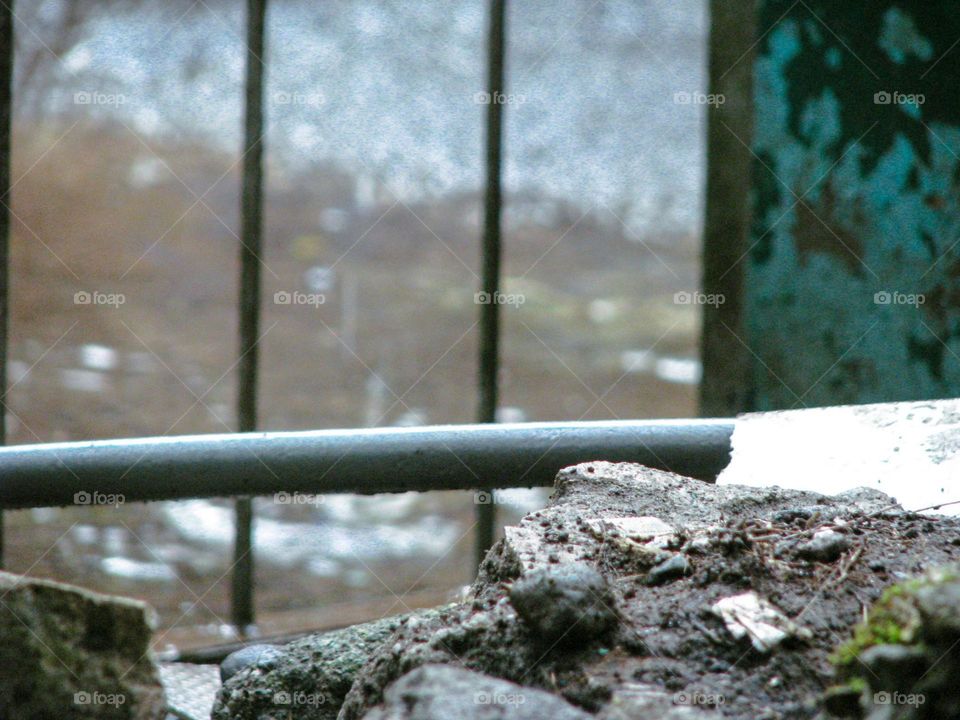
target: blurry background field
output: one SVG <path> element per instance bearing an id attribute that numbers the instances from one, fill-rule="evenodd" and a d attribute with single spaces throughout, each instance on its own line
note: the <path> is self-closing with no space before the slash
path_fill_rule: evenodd
<path id="1" fill-rule="evenodd" d="M 8 407 L 11 444 L 234 430 L 242 31 L 241 3 L 223 1 L 148 3 L 132 0 L 44 0 L 19 10 L 14 151 L 12 333 Z M 269 21 L 267 173 L 260 426 L 267 430 L 470 422 L 474 417 L 481 187 L 484 2 L 310 2 L 274 0 Z M 562 0 L 549 4 L 511 3 L 506 142 L 505 290 L 524 301 L 504 308 L 502 411 L 504 421 L 690 416 L 696 412 L 698 308 L 674 297 L 697 288 L 703 155 L 704 108 L 676 99 L 705 87 L 705 8 L 702 0 L 633 2 Z M 333 496 L 307 506 L 257 500 L 257 601 L 264 632 L 333 621 L 351 605 L 379 613 L 441 600 L 472 577 L 473 496 L 463 492 L 376 498 Z M 158 644 L 216 638 L 227 618 L 232 517 L 227 500 L 8 513 L 9 568 L 146 598 L 158 609 L 163 627 L 175 629 Z M 505 522 L 544 502 L 544 491 L 500 495 Z M 122 305 L 82 304 L 74 298 L 81 292 L 122 296 Z"/>

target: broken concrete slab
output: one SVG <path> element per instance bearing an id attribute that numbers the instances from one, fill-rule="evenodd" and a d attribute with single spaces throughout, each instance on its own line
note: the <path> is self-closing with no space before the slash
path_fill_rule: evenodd
<path id="1" fill-rule="evenodd" d="M 603 719 L 650 715 L 660 717 L 711 717 L 720 709 L 726 718 L 811 718 L 818 712 L 820 692 L 832 674 L 828 659 L 837 640 L 859 620 L 862 600 L 876 597 L 898 572 L 905 575 L 921 565 L 960 556 L 953 539 L 960 526 L 956 518 L 928 518 L 901 510 L 884 494 L 861 487 L 833 497 L 776 488 L 720 487 L 635 465 L 594 462 L 566 469 L 559 474 L 551 506 L 523 518 L 487 556 L 468 602 L 453 607 L 414 628 L 402 628 L 369 659 L 346 698 L 338 720 L 357 720 L 384 700 L 384 688 L 423 664 L 448 663 L 551 692 Z M 618 620 L 615 632 L 604 642 L 583 642 L 546 651 L 538 634 L 511 600 L 512 588 L 568 562 L 590 565 L 605 578 Z M 753 592 L 759 607 L 773 606 L 792 629 L 771 649 L 757 650 L 748 632 L 735 638 L 711 608 L 718 600 Z M 647 537 L 632 531 L 632 518 L 655 518 L 661 522 L 663 543 L 653 553 L 636 549 Z M 811 559 L 796 556 L 794 550 L 819 534 L 841 550 Z M 662 584 L 649 581 L 664 561 L 658 554 L 686 559 L 684 570 Z M 835 544 L 830 531 L 850 542 Z M 637 685 L 654 691 L 630 693 Z"/>
<path id="2" fill-rule="evenodd" d="M 356 673 L 367 661 L 372 653 L 406 623 L 415 623 L 422 612 L 411 615 L 392 617 L 335 631 L 305 637 L 280 647 L 257 646 L 230 656 L 224 661 L 226 678 L 217 696 L 212 714 L 212 720 L 259 720 L 264 717 L 293 715 L 302 720 L 332 720 L 336 718 L 344 697 L 352 685 Z"/>
<path id="3" fill-rule="evenodd" d="M 863 605 L 877 599 L 887 586 L 922 569 L 960 560 L 960 519 L 906 512 L 877 490 L 857 488 L 832 497 L 798 490 L 714 485 L 635 465 L 593 462 L 562 470 L 550 505 L 521 519 L 489 553 L 465 601 L 403 620 L 351 660 L 353 681 L 338 710 L 334 701 L 321 714 L 308 707 L 295 708 L 300 717 L 345 720 L 392 717 L 391 688 L 416 669 L 435 664 L 453 666 L 552 695 L 600 720 L 649 716 L 685 720 L 714 717 L 812 719 L 828 704 L 841 708 L 850 697 L 821 699 L 836 674 L 830 658 L 837 644 L 861 618 Z M 574 594 L 556 591 L 571 567 L 582 589 L 602 598 L 612 621 L 570 643 L 554 642 L 563 623 L 541 622 L 541 618 L 568 617 Z M 275 688 L 265 672 L 249 668 L 241 670 L 224 687 L 233 687 L 229 708 L 214 720 L 251 719 L 279 710 L 261 703 Z M 318 677 L 337 669 L 340 654 L 303 652 L 284 669 L 284 692 L 312 692 Z M 778 632 L 777 641 L 757 647 L 749 629 L 732 633 L 726 620 L 743 622 L 764 621 Z M 712 608 L 725 599 L 749 595 L 759 616 L 720 617 Z M 813 554 L 800 550 L 815 540 Z M 937 605 L 926 603 L 932 618 Z M 593 605 L 580 608 L 589 616 Z"/>
<path id="4" fill-rule="evenodd" d="M 162 720 L 166 715 L 166 703 L 156 667 L 149 652 L 152 611 L 142 602 L 97 593 L 70 585 L 0 572 L 0 716 L 6 720 L 60 720 L 64 718 L 112 720 Z"/>
<path id="5" fill-rule="evenodd" d="M 732 459 L 716 481 L 720 485 L 732 484 L 759 487 L 776 486 L 829 494 L 863 486 L 878 490 L 898 500 L 905 509 L 920 509 L 960 500 L 960 399 L 827 407 L 738 415 L 732 439 Z M 960 504 L 943 506 L 935 514 L 960 514 Z"/>

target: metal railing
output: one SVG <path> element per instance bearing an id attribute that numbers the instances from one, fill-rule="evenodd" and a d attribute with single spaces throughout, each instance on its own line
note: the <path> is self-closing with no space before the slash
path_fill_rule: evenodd
<path id="1" fill-rule="evenodd" d="M 0 509 L 74 505 L 79 493 L 121 494 L 125 502 L 232 496 L 269 495 L 280 492 L 371 494 L 414 491 L 551 486 L 561 467 L 594 461 L 635 462 L 712 482 L 729 460 L 732 420 L 655 420 L 463 425 L 405 428 L 327 430 L 295 432 L 220 434 L 21 445 L 0 448 Z"/>
<path id="2" fill-rule="evenodd" d="M 482 291 L 492 298 L 497 297 L 500 290 L 501 230 L 501 215 L 502 103 L 494 101 L 504 94 L 504 72 L 506 0 L 490 0 L 489 12 L 487 97 L 492 100 L 487 104 L 485 150 L 486 175 L 482 261 Z M 482 423 L 495 423 L 498 402 L 499 341 L 500 337 L 499 319 L 500 303 L 490 302 L 480 305 L 480 338 L 478 364 L 479 402 L 477 420 Z M 496 507 L 492 504 L 477 506 L 476 517 L 475 559 L 478 566 L 494 539 Z"/>
<path id="3" fill-rule="evenodd" d="M 246 71 L 244 117 L 243 164 L 241 198 L 239 337 L 237 424 L 240 432 L 254 431 L 257 427 L 257 389 L 259 352 L 262 231 L 264 128 L 263 105 L 265 59 L 265 28 L 267 0 L 248 0 Z M 232 621 L 237 628 L 244 628 L 254 623 L 253 587 L 254 583 L 253 510 L 250 498 L 241 497 L 235 502 L 235 534 L 232 585 Z"/>
<path id="4" fill-rule="evenodd" d="M 392 429 L 257 433 L 257 397 L 264 133 L 265 35 L 267 0 L 247 0 L 247 41 L 242 170 L 237 425 L 239 434 L 40 444 L 0 448 L 0 509 L 71 505 L 81 493 L 120 494 L 128 502 L 222 496 L 237 496 L 231 607 L 233 623 L 242 630 L 254 622 L 253 496 L 282 492 L 361 493 L 550 486 L 560 467 L 599 459 L 636 462 L 712 481 L 729 460 L 732 420 L 495 424 L 498 395 L 499 304 L 480 304 L 477 425 Z M 0 2 L 0 242 L 0 377 L 6 389 L 10 159 L 14 30 L 14 0 Z M 486 113 L 485 186 L 481 289 L 494 297 L 500 290 L 502 103 L 490 101 Z M 489 0 L 487 59 L 487 90 L 491 99 L 503 96 L 506 35 L 506 0 Z M 495 502 L 477 502 L 476 556 L 478 563 L 494 538 Z M 0 412 L 0 445 L 5 443 L 4 413 Z M 0 512 L 0 567 L 3 561 L 2 516 Z"/>

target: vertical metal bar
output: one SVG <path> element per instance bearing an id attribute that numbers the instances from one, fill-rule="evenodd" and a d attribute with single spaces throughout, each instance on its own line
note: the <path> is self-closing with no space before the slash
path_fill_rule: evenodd
<path id="1" fill-rule="evenodd" d="M 8 320 L 9 312 L 8 298 L 10 217 L 9 209 L 11 184 L 11 143 L 13 108 L 12 101 L 12 90 L 14 51 L 14 29 L 13 0 L 0 4 L 0 198 L 2 206 L 0 210 L 0 391 L 5 395 L 7 383 Z M 6 407 L 0 402 L 0 445 L 6 444 Z M 4 535 L 3 516 L 0 512 L 0 568 L 4 567 Z"/>
<path id="2" fill-rule="evenodd" d="M 752 403 L 750 369 L 753 362 L 740 338 L 746 335 L 744 293 L 750 241 L 753 155 L 749 146 L 753 133 L 754 110 L 753 91 L 754 54 L 757 7 L 754 0 L 710 0 L 711 23 L 709 53 L 709 93 L 727 99 L 725 103 L 708 111 L 707 143 L 708 147 L 702 274 L 702 292 L 723 297 L 724 303 L 702 305 L 701 356 L 704 371 L 700 389 L 699 414 L 706 417 L 731 416 L 748 409 Z"/>
<path id="3" fill-rule="evenodd" d="M 240 345 L 238 396 L 238 427 L 240 432 L 253 432 L 257 425 L 257 396 L 260 287 L 260 264 L 262 229 L 262 192 L 264 47 L 266 0 L 247 0 L 247 46 L 241 214 Z M 252 499 L 240 497 L 235 504 L 236 523 L 232 585 L 232 622 L 242 632 L 254 622 L 254 604 L 253 600 L 254 570 L 252 541 L 253 521 Z"/>
<path id="4" fill-rule="evenodd" d="M 486 302 L 480 304 L 479 393 L 478 422 L 495 423 L 498 398 L 499 337 L 499 295 L 501 252 L 501 205 L 502 113 L 503 108 L 506 0 L 489 0 L 487 100 L 485 163 L 486 179 L 482 263 L 482 289 Z M 475 543 L 476 560 L 478 567 L 493 542 L 495 523 L 495 505 L 492 490 L 485 493 L 486 502 L 478 502 L 476 509 L 477 525 Z"/>

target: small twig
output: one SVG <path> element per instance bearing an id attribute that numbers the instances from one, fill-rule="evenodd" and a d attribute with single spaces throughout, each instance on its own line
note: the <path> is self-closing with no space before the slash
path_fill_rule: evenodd
<path id="1" fill-rule="evenodd" d="M 841 584 L 847 577 L 854 564 L 855 564 L 862 554 L 864 546 L 860 544 L 842 565 L 841 571 L 839 577 L 831 584 L 836 585 Z"/>
<path id="2" fill-rule="evenodd" d="M 922 512 L 929 510 L 938 510 L 945 506 L 960 504 L 960 500 L 950 501 L 913 510 L 908 511 L 917 513 Z"/>
<path id="3" fill-rule="evenodd" d="M 867 518 L 875 518 L 890 510 L 901 508 L 909 512 L 919 513 L 929 510 L 938 510 L 943 507 L 947 506 L 960 504 L 960 500 L 953 501 L 949 501 L 916 509 L 908 509 L 904 508 L 898 503 L 891 504 L 865 516 Z"/>

